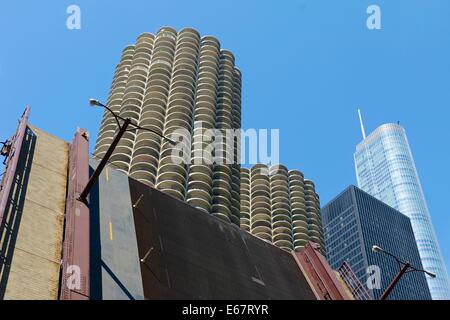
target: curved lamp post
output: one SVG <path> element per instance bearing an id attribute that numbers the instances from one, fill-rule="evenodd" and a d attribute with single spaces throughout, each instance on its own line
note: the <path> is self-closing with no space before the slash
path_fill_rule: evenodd
<path id="1" fill-rule="evenodd" d="M 89 105 L 94 106 L 102 107 L 113 115 L 120 129 L 110 146 L 86 185 L 79 197 L 79 200 L 87 204 L 87 198 L 93 186 L 97 180 L 107 163 L 113 152 L 117 146 L 124 133 L 128 131 L 139 130 L 143 130 L 151 132 L 157 135 L 171 143 L 174 146 L 176 142 L 153 130 L 149 128 L 142 127 L 137 124 L 132 122 L 131 119 L 122 117 L 113 112 L 109 107 L 102 103 L 98 100 L 94 99 L 89 99 Z M 129 125 L 133 128 L 128 129 Z M 121 125 L 120 121 L 124 122 Z"/>
<path id="2" fill-rule="evenodd" d="M 404 274 L 410 272 L 422 272 L 428 275 L 434 279 L 437 275 L 428 271 L 416 268 L 409 263 L 401 260 L 400 258 L 376 245 L 373 244 L 372 251 L 376 253 L 382 253 L 387 255 L 395 259 L 398 264 L 400 269 L 398 273 L 391 282 L 384 292 L 380 298 L 380 300 L 385 300 L 399 281 Z"/>

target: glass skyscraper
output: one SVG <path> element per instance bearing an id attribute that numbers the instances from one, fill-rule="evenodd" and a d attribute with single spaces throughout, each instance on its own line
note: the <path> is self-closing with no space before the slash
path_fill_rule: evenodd
<path id="1" fill-rule="evenodd" d="M 327 259 L 333 269 L 338 269 L 345 261 L 352 269 L 362 284 L 372 283 L 373 270 L 378 266 L 380 273 L 380 286 L 366 287 L 373 299 L 379 299 L 399 270 L 397 263 L 393 258 L 380 253 L 372 252 L 372 246 L 376 245 L 404 260 L 408 260 L 415 268 L 422 269 L 421 261 L 410 221 L 408 217 L 367 193 L 354 186 L 350 186 L 321 209 L 325 238 Z M 388 299 L 393 300 L 431 300 L 430 292 L 423 272 L 407 272 L 391 293 Z"/>
<path id="2" fill-rule="evenodd" d="M 358 187 L 409 217 L 411 222 L 423 266 L 427 270 L 436 274 L 436 278 L 427 277 L 428 285 L 433 299 L 450 299 L 450 286 L 448 276 L 435 234 L 425 199 L 414 162 L 405 131 L 399 124 L 385 124 L 379 127 L 366 138 L 362 126 L 364 140 L 357 145 L 354 157 Z"/>

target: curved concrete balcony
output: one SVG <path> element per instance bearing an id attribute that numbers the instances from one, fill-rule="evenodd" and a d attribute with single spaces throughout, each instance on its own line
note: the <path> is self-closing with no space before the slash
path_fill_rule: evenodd
<path id="1" fill-rule="evenodd" d="M 228 92 L 230 99 L 233 95 L 234 85 L 234 78 L 230 67 L 228 70 L 223 68 L 222 62 L 221 60 L 219 67 L 219 87 L 223 89 L 223 92 Z"/>
<path id="2" fill-rule="evenodd" d="M 270 221 L 267 221 L 267 220 L 264 216 L 264 220 L 263 218 L 255 219 L 250 219 L 251 229 L 252 230 L 258 229 L 259 231 L 261 228 L 265 228 L 268 230 L 272 230 L 272 226 Z"/>
<path id="3" fill-rule="evenodd" d="M 168 92 L 166 88 L 162 86 L 159 85 L 155 86 L 147 87 L 147 90 L 144 97 L 144 103 L 149 103 L 159 105 L 165 105 L 167 100 Z"/>
<path id="4" fill-rule="evenodd" d="M 143 147 L 147 146 L 159 152 L 161 140 L 162 138 L 158 135 L 152 132 L 147 131 L 143 130 L 139 130 L 137 131 L 134 146 L 135 151 L 141 147 Z M 156 130 L 156 132 L 161 132 L 160 128 L 147 122 L 141 122 L 141 126 L 148 128 L 152 128 Z"/>
<path id="5" fill-rule="evenodd" d="M 198 73 L 198 77 L 200 84 L 208 84 L 211 86 L 216 88 L 216 92 L 218 89 L 218 78 L 217 69 L 210 68 L 205 66 L 200 66 L 199 69 Z"/>
<path id="6" fill-rule="evenodd" d="M 184 177 L 174 172 L 165 172 L 167 173 L 158 174 L 157 181 L 155 187 L 163 192 L 168 194 L 180 200 L 184 200 L 185 196 L 185 189 L 184 184 L 180 181 Z"/>
<path id="7" fill-rule="evenodd" d="M 244 194 L 245 192 L 245 190 L 240 192 L 240 203 L 241 207 L 244 206 L 247 208 L 247 206 L 250 210 L 250 196 L 249 198 L 248 194 Z"/>
<path id="8" fill-rule="evenodd" d="M 272 227 L 273 229 L 278 228 L 286 228 L 292 231 L 292 224 L 289 215 L 286 215 L 280 214 L 278 215 L 273 215 L 272 218 Z"/>
<path id="9" fill-rule="evenodd" d="M 203 84 L 198 84 L 197 82 L 196 101 L 197 99 L 204 95 L 205 96 L 209 97 L 209 101 L 214 101 L 216 96 L 216 89 L 212 84 L 207 82 L 203 82 Z"/>
<path id="10" fill-rule="evenodd" d="M 307 201 L 306 204 L 308 216 L 313 216 L 317 217 L 319 214 L 319 209 L 318 209 L 316 204 L 312 205 L 310 205 Z"/>
<path id="11" fill-rule="evenodd" d="M 186 62 L 179 62 L 173 66 L 173 72 L 176 72 L 178 76 L 179 75 L 182 75 L 190 77 L 193 79 L 197 78 L 196 77 L 196 68 L 194 67 L 192 67 L 192 63 L 190 64 L 189 64 Z"/>
<path id="12" fill-rule="evenodd" d="M 223 59 L 225 61 L 230 61 L 234 68 L 234 66 L 235 58 L 233 53 L 230 51 L 225 49 L 221 49 L 220 52 L 221 59 Z"/>
<path id="13" fill-rule="evenodd" d="M 173 60 L 173 57 L 175 53 L 175 45 L 171 42 L 166 40 L 160 39 L 162 40 L 157 40 L 154 44 L 153 52 L 152 57 L 152 62 L 156 61 L 161 62 L 161 61 L 165 61 L 169 64 L 171 64 Z"/>
<path id="14" fill-rule="evenodd" d="M 135 47 L 135 51 L 138 52 L 142 52 L 146 53 L 149 57 L 150 60 L 151 58 L 152 52 L 154 45 L 154 39 L 147 38 L 145 37 L 141 37 L 143 38 L 138 38 L 137 43 Z"/>
<path id="15" fill-rule="evenodd" d="M 201 37 L 199 33 L 195 29 L 188 27 L 181 29 L 179 33 L 178 34 L 179 36 L 186 35 L 187 35 L 196 39 L 196 41 L 200 42 L 201 41 Z"/>
<path id="16" fill-rule="evenodd" d="M 133 154 L 132 164 L 145 163 L 152 164 L 150 165 L 156 166 L 158 165 L 159 155 L 159 150 L 154 148 L 150 146 L 143 146 L 136 149 L 134 149 Z"/>
<path id="17" fill-rule="evenodd" d="M 273 244 L 281 249 L 285 250 L 290 251 L 294 249 L 294 244 L 292 239 L 289 235 L 283 234 L 278 234 L 276 235 L 272 235 L 272 242 Z"/>
<path id="18" fill-rule="evenodd" d="M 216 86 L 218 83 L 220 62 L 217 55 L 215 53 L 202 49 L 199 55 L 198 72 L 199 78 L 203 77 L 210 78 L 215 80 Z"/>
<path id="19" fill-rule="evenodd" d="M 228 208 L 232 207 L 231 206 L 231 202 L 230 198 L 225 195 L 217 194 L 212 197 L 212 204 L 215 205 L 220 205 L 225 206 Z M 230 212 L 231 214 L 231 211 Z"/>
<path id="20" fill-rule="evenodd" d="M 171 96 L 176 93 L 180 93 L 188 95 L 190 99 L 188 100 L 193 102 L 195 91 L 193 80 L 189 83 L 184 78 L 189 76 L 183 75 L 179 75 L 177 81 L 173 81 L 169 93 L 170 97 Z"/>
<path id="21" fill-rule="evenodd" d="M 181 84 L 190 88 L 194 90 L 195 89 L 195 85 L 192 81 L 192 77 L 189 75 L 183 74 L 179 72 L 178 73 L 174 73 L 172 76 L 172 82 L 173 86 L 177 86 L 177 85 Z"/>
<path id="22" fill-rule="evenodd" d="M 155 36 L 151 33 L 147 32 L 143 32 L 145 33 L 140 34 L 137 38 L 136 42 L 139 43 L 144 42 L 148 42 L 153 43 L 155 38 Z"/>
<path id="23" fill-rule="evenodd" d="M 190 122 L 192 121 L 193 109 L 193 103 L 192 103 L 187 99 L 177 99 L 177 100 L 171 97 L 169 100 L 166 112 L 166 120 L 167 122 L 169 115 L 170 117 L 172 113 L 174 113 L 180 118 Z M 191 126 L 191 124 L 188 125 Z"/>
<path id="24" fill-rule="evenodd" d="M 161 87 L 167 91 L 167 94 L 170 85 L 170 81 L 171 73 L 164 68 L 165 69 L 159 68 L 151 68 L 149 72 L 147 86 L 147 91 L 149 91 L 149 88 L 153 89 L 153 86 L 157 86 Z"/>
<path id="25" fill-rule="evenodd" d="M 303 249 L 306 244 L 307 244 L 308 240 L 309 239 L 295 239 L 294 242 L 294 250 L 297 251 Z"/>
<path id="26" fill-rule="evenodd" d="M 142 75 L 147 75 L 148 73 L 150 62 L 149 56 L 147 53 L 140 51 L 139 53 L 137 50 L 134 56 L 130 73 L 134 73 Z"/>
<path id="27" fill-rule="evenodd" d="M 284 175 L 287 176 L 288 172 L 288 171 L 287 167 L 281 164 L 275 164 L 271 166 L 270 167 L 270 173 L 272 174 L 279 173 Z"/>
<path id="28" fill-rule="evenodd" d="M 250 229 L 249 220 L 245 218 L 241 217 L 240 221 L 240 225 L 241 229 L 246 230 L 244 231 L 250 232 Z M 242 212 L 241 214 L 243 214 Z"/>
<path id="29" fill-rule="evenodd" d="M 131 101 L 128 103 L 133 103 L 133 102 L 139 106 L 144 97 L 145 88 L 145 84 L 139 81 L 135 81 L 131 82 L 128 79 L 127 83 L 127 86 L 126 86 L 123 98 L 124 102 L 128 100 Z"/>
<path id="30" fill-rule="evenodd" d="M 139 124 L 141 126 L 144 128 L 153 130 L 159 133 L 160 134 L 162 134 L 162 130 L 164 123 L 164 119 L 160 112 L 148 110 L 141 113 Z M 151 132 L 143 130 L 138 130 L 137 137 L 142 132 L 148 133 L 146 136 L 146 138 L 157 140 L 158 142 L 160 141 L 160 137 L 159 137 L 155 134 Z"/>
<path id="31" fill-rule="evenodd" d="M 267 241 L 267 242 L 272 243 L 272 238 L 271 234 L 270 229 L 262 228 L 264 227 L 259 227 L 259 228 L 252 230 L 251 229 L 251 234 L 252 234 L 257 237 Z"/>
<path id="32" fill-rule="evenodd" d="M 130 177 L 139 181 L 143 183 L 152 187 L 154 186 L 155 179 L 156 179 L 154 174 L 153 174 L 147 170 L 139 171 L 141 170 L 136 170 L 130 173 Z"/>
<path id="33" fill-rule="evenodd" d="M 220 47 L 220 43 L 219 40 L 215 37 L 210 35 L 206 35 L 202 37 L 201 38 L 201 42 L 202 46 L 207 45 L 212 46 L 218 49 L 218 51 Z"/>
<path id="34" fill-rule="evenodd" d="M 110 159 L 110 163 L 117 169 L 126 173 L 128 173 L 129 164 L 131 159 L 131 157 L 129 153 L 123 153 L 119 150 L 114 154 L 112 155 Z"/>
<path id="35" fill-rule="evenodd" d="M 301 225 L 297 224 L 294 224 L 292 231 L 293 230 L 294 237 L 297 237 L 297 235 L 300 237 L 308 236 L 309 234 L 308 226 Z"/>
<path id="36" fill-rule="evenodd" d="M 203 173 L 203 172 L 196 171 L 191 168 L 189 172 L 189 186 L 192 185 L 197 187 L 195 188 L 200 188 L 200 186 L 202 186 L 201 188 L 210 192 L 212 189 L 212 185 L 213 181 L 211 177 L 211 175 Z"/>
<path id="37" fill-rule="evenodd" d="M 224 196 L 230 199 L 231 199 L 231 194 L 229 184 L 225 181 L 221 181 L 213 180 L 213 185 L 212 192 L 213 198 L 217 196 Z"/>
<path id="38" fill-rule="evenodd" d="M 292 244 L 293 240 L 292 229 L 289 227 L 283 226 L 273 227 L 272 225 L 272 235 L 275 239 L 276 236 L 278 240 L 281 240 L 282 239 L 290 241 Z"/>
<path id="39" fill-rule="evenodd" d="M 271 206 L 270 201 L 267 197 L 262 196 L 258 196 L 260 197 L 251 198 L 251 203 L 252 211 L 255 211 L 261 208 L 262 208 L 266 209 L 270 214 L 271 210 Z"/>
<path id="40" fill-rule="evenodd" d="M 130 84 L 130 87 L 132 83 L 135 86 L 140 87 L 142 88 L 146 86 L 147 82 L 147 77 L 148 69 L 143 70 L 139 69 L 134 69 L 136 70 L 131 70 L 127 76 L 127 80 Z"/>
<path id="41" fill-rule="evenodd" d="M 248 190 L 249 193 L 250 187 L 250 180 L 248 176 L 249 175 L 242 174 L 241 172 L 240 177 L 241 188 L 244 187 Z"/>
<path id="42" fill-rule="evenodd" d="M 314 237 L 315 237 L 319 239 L 320 242 L 321 240 L 321 236 L 322 236 L 321 232 L 320 232 L 316 230 L 310 229 L 308 230 L 308 234 L 311 238 Z"/>
<path id="43" fill-rule="evenodd" d="M 155 79 L 156 78 L 156 74 L 160 74 L 160 78 L 166 78 L 170 79 L 172 74 L 172 64 L 168 60 L 159 58 L 160 59 L 155 59 L 155 56 L 152 60 L 150 67 L 149 74 L 154 75 Z"/>
<path id="44" fill-rule="evenodd" d="M 227 222 L 231 222 L 230 215 L 231 217 L 231 211 L 228 207 L 221 205 L 217 204 L 213 204 L 211 208 L 211 214 L 214 216 L 218 217 L 218 218 Z"/>
<path id="45" fill-rule="evenodd" d="M 253 166 L 252 167 L 250 170 L 251 178 L 256 175 L 261 176 L 261 175 L 267 178 L 268 178 L 269 173 L 267 165 L 261 164 L 257 164 Z"/>
<path id="46" fill-rule="evenodd" d="M 195 112 L 194 117 L 194 125 L 202 125 L 202 127 L 211 129 L 214 128 L 215 124 L 215 117 L 211 115 L 209 110 L 206 109 L 196 108 L 194 112 Z"/>
<path id="47" fill-rule="evenodd" d="M 270 185 L 271 189 L 271 193 L 288 193 L 289 195 L 289 188 L 285 185 L 282 183 L 275 183 L 271 182 Z M 273 194 L 272 197 L 274 197 Z M 288 196 L 287 198 L 289 198 Z"/>
<path id="48" fill-rule="evenodd" d="M 318 217 L 314 216 L 308 216 L 308 224 L 313 224 L 319 226 L 321 225 L 321 222 Z"/>
<path id="49" fill-rule="evenodd" d="M 154 157 L 147 154 L 144 154 L 137 156 L 132 159 L 130 167 L 130 174 L 131 174 L 138 171 L 143 172 L 143 171 L 148 172 L 154 176 L 156 177 L 157 169 L 157 159 Z"/>
<path id="50" fill-rule="evenodd" d="M 233 128 L 232 123 L 228 118 L 224 117 L 216 117 L 216 124 L 217 128 L 224 129 L 231 129 Z"/>
<path id="51" fill-rule="evenodd" d="M 316 236 L 312 236 L 310 237 L 310 241 L 311 241 L 320 245 L 322 243 L 322 239 L 320 237 Z"/>
<path id="52" fill-rule="evenodd" d="M 275 191 L 271 191 L 271 196 L 273 199 L 278 198 L 282 198 L 288 201 L 289 201 L 289 192 L 285 190 L 279 190 Z"/>
<path id="53" fill-rule="evenodd" d="M 170 137 L 170 134 L 177 131 L 186 129 L 190 132 L 192 130 L 190 121 L 185 119 L 183 119 L 186 114 L 182 113 L 180 113 L 176 114 L 172 113 L 167 115 L 165 126 L 164 133 L 165 135 Z M 189 140 L 190 137 L 186 137 L 187 139 L 185 140 Z"/>
<path id="54" fill-rule="evenodd" d="M 290 211 L 283 208 L 284 209 L 271 209 L 272 215 L 272 219 L 273 223 L 281 221 L 286 222 L 290 224 L 292 220 Z"/>
<path id="55" fill-rule="evenodd" d="M 186 202 L 192 206 L 209 213 L 211 209 L 211 205 L 210 202 L 202 198 L 198 197 L 195 196 L 195 190 L 191 190 L 193 191 L 189 193 L 190 189 L 188 192 L 189 194 L 189 198 L 186 199 Z"/>
<path id="56" fill-rule="evenodd" d="M 293 215 L 292 218 L 292 223 L 293 227 L 301 227 L 305 229 L 306 230 L 308 230 L 308 221 L 306 217 L 302 215 Z"/>
<path id="57" fill-rule="evenodd" d="M 291 210 L 289 202 L 289 200 L 285 198 L 279 197 L 280 198 L 272 199 L 271 204 L 271 209 L 273 213 L 282 213 L 289 214 Z"/>
<path id="58" fill-rule="evenodd" d="M 180 38 L 178 39 L 177 44 L 175 55 L 175 60 L 182 57 L 186 57 L 190 59 L 195 62 L 197 61 L 199 53 L 200 46 L 199 43 L 192 39 L 192 38 L 185 37 L 181 39 Z"/>
<path id="59" fill-rule="evenodd" d="M 191 195 L 197 197 L 202 198 L 208 201 L 209 202 L 211 202 L 212 194 L 212 188 L 209 182 L 207 181 L 202 181 L 197 180 L 193 181 L 189 181 L 187 186 L 187 190 L 192 192 L 188 192 L 188 195 Z"/>
<path id="60" fill-rule="evenodd" d="M 261 224 L 269 226 L 271 229 L 272 225 L 271 216 L 270 211 L 266 212 L 267 211 L 263 210 L 260 208 L 259 210 L 255 211 L 251 209 L 250 216 L 251 214 L 251 218 L 250 218 L 252 226 L 255 223 L 259 222 L 260 223 L 256 225 L 261 225 Z"/>
<path id="61" fill-rule="evenodd" d="M 268 199 L 270 198 L 270 190 L 268 186 L 260 185 L 259 186 L 255 186 L 250 190 L 252 190 L 250 196 L 252 197 L 250 198 L 254 198 L 262 196 Z"/>
<path id="62" fill-rule="evenodd" d="M 195 164 L 194 164 L 190 166 L 190 170 L 189 174 L 191 175 L 199 173 L 209 176 L 212 182 L 212 174 L 213 170 L 211 165 Z"/>
<path id="63" fill-rule="evenodd" d="M 293 250 L 293 246 L 292 242 L 290 242 L 286 240 L 276 240 L 278 241 L 274 241 L 273 244 L 281 249 L 286 250 L 284 251 L 289 251 Z"/>

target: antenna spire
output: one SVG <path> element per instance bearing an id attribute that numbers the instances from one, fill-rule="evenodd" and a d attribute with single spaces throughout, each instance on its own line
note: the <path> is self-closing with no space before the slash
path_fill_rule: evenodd
<path id="1" fill-rule="evenodd" d="M 366 139 L 366 135 L 363 122 L 361 112 L 359 108 L 358 109 L 358 113 L 360 122 L 361 130 L 363 138 L 364 141 Z"/>

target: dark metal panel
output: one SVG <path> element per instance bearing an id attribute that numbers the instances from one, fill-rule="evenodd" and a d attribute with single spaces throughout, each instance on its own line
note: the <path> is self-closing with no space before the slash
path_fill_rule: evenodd
<path id="1" fill-rule="evenodd" d="M 90 294 L 89 279 L 90 272 L 89 265 L 89 209 L 86 204 L 78 200 L 80 194 L 89 179 L 89 144 L 88 133 L 82 129 L 78 129 L 70 146 L 69 159 L 68 181 L 66 205 L 65 224 L 65 234 L 63 246 L 63 258 L 61 289 L 61 293 L 60 298 L 64 300 L 84 300 L 89 299 Z"/>
<path id="2" fill-rule="evenodd" d="M 91 234 L 91 255 L 92 261 L 91 265 L 92 289 L 92 299 L 115 300 L 143 300 L 144 296 L 142 287 L 141 268 L 136 240 L 135 229 L 132 206 L 127 175 L 107 165 L 100 175 L 90 194 Z M 96 168 L 100 162 L 91 158 L 91 168 Z"/>
<path id="3" fill-rule="evenodd" d="M 308 283 L 291 254 L 257 238 L 231 224 L 227 223 L 157 190 L 143 184 L 131 178 L 130 183 L 139 253 L 141 258 L 145 258 L 141 265 L 145 299 L 312 299 L 316 299 Z"/>

